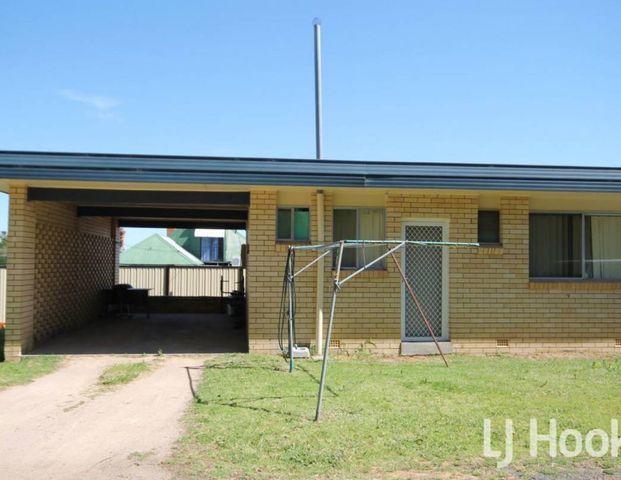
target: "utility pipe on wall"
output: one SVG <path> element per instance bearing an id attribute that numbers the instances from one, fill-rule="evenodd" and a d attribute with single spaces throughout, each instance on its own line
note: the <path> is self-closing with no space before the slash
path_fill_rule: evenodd
<path id="1" fill-rule="evenodd" d="M 324 293 L 324 258 L 322 257 L 317 263 L 316 288 L 316 349 L 318 355 L 322 355 L 323 337 L 323 315 Z M 317 220 L 317 244 L 323 244 L 325 240 L 324 225 L 325 227 L 324 212 L 324 192 L 318 189 L 316 196 Z"/>

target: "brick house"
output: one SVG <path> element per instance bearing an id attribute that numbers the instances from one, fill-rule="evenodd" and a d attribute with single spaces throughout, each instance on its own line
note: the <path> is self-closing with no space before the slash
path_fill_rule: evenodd
<path id="1" fill-rule="evenodd" d="M 343 238 L 380 239 L 440 239 L 463 242 L 481 242 L 481 248 L 443 250 L 437 255 L 418 256 L 411 274 L 432 308 L 434 327 L 446 350 L 463 353 L 526 353 L 567 350 L 600 353 L 621 353 L 621 213 L 621 168 L 556 167 L 270 159 L 12 152 L 0 152 L 0 190 L 10 194 L 6 356 L 15 359 L 52 335 L 75 326 L 95 315 L 97 292 L 115 283 L 118 274 L 119 226 L 162 226 L 183 228 L 186 220 L 199 218 L 203 227 L 247 228 L 248 347 L 251 352 L 277 352 L 277 321 L 287 246 L 292 243 L 325 242 Z M 339 297 L 333 338 L 342 349 L 354 349 L 364 344 L 378 352 L 394 354 L 424 352 L 427 339 L 408 311 L 396 269 L 388 262 L 362 274 L 344 288 Z M 322 306 L 317 300 L 318 270 L 314 268 L 297 282 L 297 342 L 313 345 L 317 342 L 317 315 Z M 332 263 L 324 262 L 324 308 L 328 308 Z M 359 254 L 351 253 L 344 261 L 350 269 L 360 264 Z M 300 254 L 300 263 L 313 257 Z"/>

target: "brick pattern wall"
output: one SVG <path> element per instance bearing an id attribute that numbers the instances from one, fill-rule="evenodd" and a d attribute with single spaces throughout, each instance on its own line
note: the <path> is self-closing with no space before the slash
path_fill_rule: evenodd
<path id="1" fill-rule="evenodd" d="M 361 273 L 350 281 L 343 285 L 337 297 L 333 336 L 333 344 L 342 350 L 348 352 L 363 348 L 373 351 L 388 353 L 398 352 L 400 344 L 400 282 L 395 267 L 386 258 L 386 270 L 369 270 Z M 324 333 L 327 329 L 328 314 L 332 297 L 334 272 L 331 258 L 326 267 L 324 318 L 326 325 Z M 334 203 L 331 195 L 326 195 L 325 205 L 326 239 L 330 242 L 333 238 L 333 215 Z M 389 239 L 393 238 L 389 219 L 387 214 L 386 219 L 386 234 Z M 345 278 L 352 270 L 341 270 L 341 279 Z"/>
<path id="2" fill-rule="evenodd" d="M 38 343 L 58 332 L 93 318 L 100 310 L 99 298 L 101 289 L 111 286 L 114 280 L 115 250 L 114 234 L 116 229 L 109 218 L 78 218 L 74 206 L 51 202 L 27 202 L 27 187 L 14 187 L 10 189 L 9 206 L 9 244 L 7 270 L 7 302 L 5 356 L 9 360 L 18 360 L 21 354 L 29 351 Z"/>
<path id="3" fill-rule="evenodd" d="M 10 191 L 9 204 L 9 222 L 7 260 L 7 296 L 5 342 L 4 351 L 6 360 L 11 361 L 18 360 L 22 352 L 32 348 L 33 340 L 33 317 L 34 275 L 35 263 L 34 254 L 36 215 L 34 205 L 26 201 L 27 191 L 25 187 L 12 187 Z"/>
<path id="4" fill-rule="evenodd" d="M 528 268 L 528 227 L 529 202 L 527 197 L 506 197 L 500 200 L 502 246 L 493 247 L 449 249 L 449 325 L 451 341 L 456 352 L 480 354 L 506 352 L 521 354 L 583 350 L 598 353 L 621 353 L 621 349 L 615 346 L 615 339 L 621 338 L 621 284 L 613 282 L 530 282 Z M 385 271 L 366 271 L 343 287 L 338 297 L 333 338 L 345 352 L 361 348 L 384 354 L 399 354 L 401 330 L 401 284 L 396 269 L 389 259 Z M 278 196 L 275 191 L 253 192 L 251 199 L 249 235 L 250 248 L 248 278 L 249 300 L 249 341 L 251 351 L 276 352 L 276 329 L 286 250 L 286 246 L 275 243 L 275 216 Z M 444 219 L 449 221 L 449 237 L 450 241 L 477 242 L 478 197 L 474 195 L 388 193 L 385 198 L 387 239 L 400 239 L 403 220 Z M 315 270 L 311 269 L 298 279 L 297 315 L 299 343 L 314 343 L 315 306 L 314 302 Z M 332 291 L 332 261 L 327 260 L 325 266 L 324 318 L 326 323 Z M 325 241 L 332 239 L 333 197 L 325 193 Z M 314 194 L 311 198 L 312 240 L 315 240 L 317 214 Z M 297 257 L 299 265 L 314 258 L 312 254 Z M 496 346 L 506 341 L 508 346 Z"/>
<path id="5" fill-rule="evenodd" d="M 501 237 L 503 245 L 492 254 L 483 250 L 476 255 L 464 258 L 465 277 L 451 290 L 451 296 L 459 298 L 451 319 L 453 342 L 456 351 L 466 353 L 491 353 L 504 352 L 519 353 L 558 352 L 564 350 L 619 354 L 621 349 L 615 347 L 615 339 L 621 338 L 621 284 L 613 282 L 533 282 L 529 281 L 528 258 L 529 201 L 522 197 L 501 199 Z M 508 340 L 508 347 L 496 347 L 499 339 Z"/>
<path id="6" fill-rule="evenodd" d="M 35 287 L 36 294 L 34 302 L 34 341 L 35 345 L 55 334 L 95 319 L 102 311 L 101 289 L 110 287 L 114 278 L 114 264 L 111 260 L 113 246 L 110 238 L 89 233 L 84 233 L 45 223 L 38 223 L 36 229 L 37 244 L 36 248 Z"/>
<path id="7" fill-rule="evenodd" d="M 277 191 L 252 191 L 251 196 L 248 225 L 248 242 L 249 246 L 247 276 L 248 310 L 249 323 L 248 328 L 249 345 L 250 351 L 270 353 L 278 352 L 278 323 L 279 311 L 288 245 L 276 243 L 276 225 Z M 296 281 L 297 303 L 297 339 L 300 344 L 311 343 L 315 330 L 314 321 L 316 269 L 312 268 Z M 316 209 L 311 205 L 311 238 L 316 238 Z M 298 266 L 314 257 L 309 254 L 297 253 Z"/>

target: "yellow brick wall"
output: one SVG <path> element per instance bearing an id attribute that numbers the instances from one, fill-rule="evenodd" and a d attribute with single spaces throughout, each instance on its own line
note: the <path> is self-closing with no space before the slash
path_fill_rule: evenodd
<path id="1" fill-rule="evenodd" d="M 500 199 L 502 247 L 462 248 L 449 250 L 449 329 L 454 351 L 465 353 L 526 353 L 586 350 L 601 353 L 621 353 L 621 349 L 615 346 L 615 339 L 621 338 L 621 283 L 567 282 L 530 282 L 528 268 L 528 227 L 529 201 L 527 197 L 506 197 Z M 362 347 L 379 353 L 398 354 L 400 347 L 401 323 L 401 288 L 399 275 L 390 260 L 385 271 L 364 272 L 343 287 L 338 297 L 333 338 L 339 341 L 341 349 L 349 351 Z M 275 218 L 278 196 L 274 190 L 252 193 L 248 236 L 250 245 L 248 277 L 249 307 L 249 342 L 251 351 L 275 352 L 278 311 L 287 246 L 275 243 Z M 386 211 L 386 237 L 400 240 L 403 220 L 444 219 L 449 221 L 450 241 L 477 242 L 478 195 L 396 193 L 386 192 L 384 204 Z M 299 278 L 297 292 L 298 343 L 314 343 L 315 327 L 315 270 L 311 269 Z M 333 195 L 325 193 L 325 228 L 326 242 L 332 239 Z M 326 261 L 324 307 L 326 321 L 332 289 L 331 259 Z M 316 197 L 311 195 L 312 240 L 316 241 Z M 298 255 L 298 266 L 313 258 L 312 254 Z M 497 347 L 497 340 L 508 340 L 509 347 Z"/>
<path id="2" fill-rule="evenodd" d="M 279 310 L 287 253 L 287 244 L 276 243 L 276 225 L 277 191 L 253 191 L 251 197 L 248 224 L 248 242 L 249 246 L 247 276 L 248 308 L 249 323 L 248 327 L 249 347 L 251 351 L 274 353 L 278 351 L 278 324 Z M 314 317 L 316 269 L 312 268 L 296 282 L 297 302 L 298 313 L 297 318 L 297 343 L 309 343 L 314 335 Z M 308 205 L 311 209 L 311 236 L 316 239 L 316 209 Z M 298 266 L 313 258 L 310 254 L 296 254 Z"/>
<path id="3" fill-rule="evenodd" d="M 451 325 L 453 344 L 457 352 L 468 353 L 493 353 L 500 352 L 525 353 L 571 351 L 583 350 L 595 353 L 621 353 L 621 349 L 615 347 L 615 339 L 621 338 L 621 282 L 529 282 L 528 257 L 529 200 L 523 197 L 502 198 L 500 207 L 502 247 L 462 258 L 464 277 L 451 289 L 452 302 Z M 509 347 L 496 347 L 496 339 L 509 340 Z"/>
<path id="4" fill-rule="evenodd" d="M 337 297 L 333 337 L 343 351 L 351 351 L 363 347 L 370 350 L 382 352 L 398 352 L 400 344 L 400 284 L 398 274 L 390 260 L 386 258 L 386 270 L 371 270 L 363 272 L 343 285 Z M 332 268 L 332 259 L 326 263 L 324 306 L 326 326 L 332 296 L 334 272 Z M 326 239 L 331 242 L 333 238 L 333 196 L 328 194 L 325 201 Z M 390 220 L 387 209 L 386 222 L 386 235 L 389 240 L 393 238 Z M 353 272 L 350 270 L 341 270 L 341 280 Z M 380 204 L 375 206 L 381 208 L 385 206 Z"/>
<path id="5" fill-rule="evenodd" d="M 15 359 L 49 337 L 63 330 L 93 319 L 101 310 L 101 290 L 113 285 L 115 262 L 115 226 L 109 218 L 77 218 L 75 206 L 51 202 L 27 202 L 27 189 L 23 187 L 11 187 L 10 194 L 9 235 L 7 297 L 7 337 L 5 352 L 7 359 Z"/>
<path id="6" fill-rule="evenodd" d="M 36 216 L 34 205 L 26 201 L 27 191 L 25 187 L 14 187 L 10 189 L 9 206 L 9 219 L 7 261 L 7 286 L 6 325 L 4 353 L 8 361 L 18 360 L 22 352 L 30 350 L 33 344 L 33 310 L 35 257 L 34 259 Z"/>

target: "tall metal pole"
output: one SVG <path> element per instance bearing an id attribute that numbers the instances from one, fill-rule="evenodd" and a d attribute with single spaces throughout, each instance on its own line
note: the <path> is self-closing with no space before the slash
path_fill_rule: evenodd
<path id="1" fill-rule="evenodd" d="M 316 17 L 313 21 L 314 37 L 315 89 L 315 125 L 316 147 L 316 159 L 320 160 L 322 157 L 322 95 L 321 72 L 321 20 Z M 317 266 L 316 289 L 316 334 L 317 354 L 322 355 L 323 317 L 324 289 L 324 260 L 322 257 Z M 324 242 L 324 196 L 323 191 L 317 191 L 317 221 L 318 225 L 317 232 L 318 239 L 317 240 L 320 244 Z"/>
<path id="2" fill-rule="evenodd" d="M 325 343 L 320 381 L 316 410 L 315 421 L 318 421 L 320 416 L 327 371 L 329 351 L 330 344 L 333 328 L 335 308 L 336 301 L 339 288 L 339 282 L 341 265 L 344 246 L 344 241 L 341 241 L 338 252 L 336 268 L 331 305 L 330 310 L 328 328 Z"/>
<path id="3" fill-rule="evenodd" d="M 322 94 L 321 77 L 321 22 L 319 18 L 315 18 L 313 21 L 314 31 L 314 48 L 315 70 L 315 116 L 316 138 L 316 159 L 322 159 Z"/>

